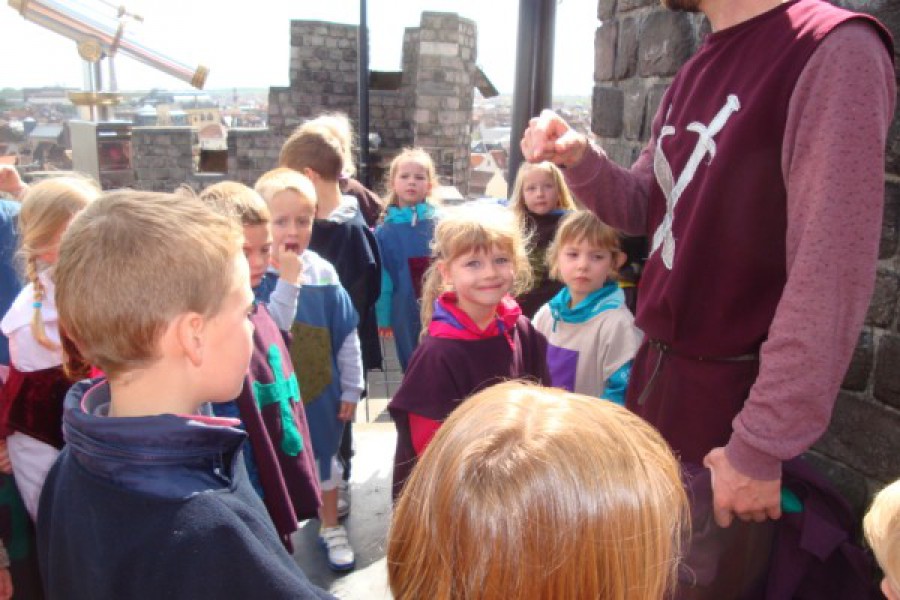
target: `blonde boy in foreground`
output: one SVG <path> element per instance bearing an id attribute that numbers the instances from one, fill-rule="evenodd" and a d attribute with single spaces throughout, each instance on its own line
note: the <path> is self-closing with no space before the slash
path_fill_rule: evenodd
<path id="1" fill-rule="evenodd" d="M 197 199 L 131 191 L 108 194 L 79 215 L 63 238 L 56 273 L 60 325 L 91 364 L 103 370 L 109 379 L 76 383 L 66 399 L 64 429 L 67 445 L 47 478 L 39 509 L 38 550 L 46 594 L 50 598 L 330 598 L 310 583 L 281 544 L 262 503 L 251 488 L 239 450 L 245 436 L 233 420 L 198 415 L 204 403 L 230 400 L 239 393 L 251 354 L 252 327 L 247 317 L 253 307 L 248 265 L 241 251 L 242 235 L 237 223 L 212 211 Z"/>
<path id="2" fill-rule="evenodd" d="M 882 489 L 876 496 L 871 507 L 863 521 L 865 536 L 874 553 L 879 564 L 884 572 L 884 577 L 880 588 L 888 600 L 900 600 L 900 479 Z"/>

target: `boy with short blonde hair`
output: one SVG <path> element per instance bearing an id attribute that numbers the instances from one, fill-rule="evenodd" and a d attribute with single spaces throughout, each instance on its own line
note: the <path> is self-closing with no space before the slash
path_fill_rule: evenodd
<path id="1" fill-rule="evenodd" d="M 263 174 L 255 185 L 255 191 L 266 201 L 282 190 L 289 189 L 296 191 L 302 195 L 308 204 L 315 208 L 317 201 L 315 187 L 308 177 L 292 169 L 284 167 L 279 167 Z"/>
<path id="2" fill-rule="evenodd" d="M 874 553 L 876 558 L 884 573 L 881 589 L 888 600 L 900 600 L 900 479 L 882 489 L 876 496 L 871 507 L 863 521 L 865 536 Z"/>
<path id="3" fill-rule="evenodd" d="M 262 225 L 268 226 L 271 220 L 271 216 L 267 205 L 257 192 L 241 183 L 233 181 L 222 181 L 206 188 L 198 195 L 206 204 L 223 214 L 234 215 L 244 227 Z"/>
<path id="4" fill-rule="evenodd" d="M 61 255 L 55 275 L 57 282 L 57 298 L 66 297 L 59 310 L 69 337 L 76 340 L 86 360 L 102 369 L 112 381 L 123 373 L 146 367 L 158 359 L 160 337 L 175 314 L 193 312 L 205 317 L 217 314 L 235 281 L 232 265 L 238 259 L 242 234 L 236 223 L 212 213 L 192 199 L 139 192 L 114 192 L 105 197 L 102 211 L 92 210 L 88 218 L 77 220 L 81 227 L 65 238 L 68 256 Z M 98 283 L 106 283 L 108 288 L 103 296 L 96 293 Z M 136 242 L 142 238 L 154 241 L 145 245 Z"/>
<path id="5" fill-rule="evenodd" d="M 239 451 L 245 436 L 233 420 L 200 415 L 204 403 L 231 400 L 240 391 L 251 353 L 253 296 L 249 284 L 247 261 L 241 256 L 241 230 L 236 222 L 209 209 L 197 199 L 165 194 L 127 191 L 107 194 L 77 216 L 63 238 L 55 273 L 60 325 L 89 362 L 103 370 L 109 379 L 77 383 L 67 395 L 64 428 L 67 444 L 47 478 L 39 507 L 38 550 L 45 590 L 49 598 L 314 598 L 331 597 L 311 585 L 281 545 L 262 504 L 250 487 Z"/>
<path id="6" fill-rule="evenodd" d="M 298 522 L 317 516 L 321 498 L 311 440 L 298 384 L 284 335 L 263 304 L 257 304 L 249 320 L 253 326 L 253 353 L 240 394 L 233 401 L 213 404 L 215 416 L 239 418 L 249 438 L 243 447 L 243 454 L 251 483 L 263 501 L 285 548 L 293 553 L 292 535 L 298 528 Z M 201 191 L 200 199 L 219 213 L 234 218 L 243 227 L 243 252 L 249 265 L 251 287 L 259 286 L 270 264 L 272 239 L 270 228 L 271 216 L 267 205 L 257 192 L 240 183 L 225 180 Z"/>
<path id="7" fill-rule="evenodd" d="M 329 565 L 335 572 L 354 569 L 355 556 L 346 531 L 338 522 L 338 489 L 343 469 L 337 459 L 344 428 L 352 419 L 364 387 L 360 343 L 356 331 L 358 317 L 351 300 L 332 265 L 309 248 L 318 199 L 313 185 L 307 177 L 289 169 L 277 169 L 262 175 L 255 188 L 268 204 L 272 217 L 273 259 L 275 270 L 268 272 L 256 290 L 257 298 L 267 303 L 274 320 L 283 329 L 289 329 L 293 335 L 291 355 L 305 400 L 305 407 L 318 467 L 322 498 L 320 535 L 327 552 Z"/>

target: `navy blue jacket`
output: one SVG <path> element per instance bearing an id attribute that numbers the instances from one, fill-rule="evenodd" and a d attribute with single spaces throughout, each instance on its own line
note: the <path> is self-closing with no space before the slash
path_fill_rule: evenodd
<path id="1" fill-rule="evenodd" d="M 377 328 L 375 305 L 380 294 L 382 261 L 377 242 L 372 231 L 368 227 L 354 198 L 349 198 L 326 219 L 315 219 L 309 244 L 309 248 L 331 263 L 337 272 L 341 284 L 347 292 L 359 317 L 357 329 L 360 340 L 363 364 L 366 371 L 373 369 L 383 370 L 383 360 Z"/>
<path id="2" fill-rule="evenodd" d="M 108 418 L 109 388 L 105 382 L 84 381 L 73 386 L 65 401 L 64 429 L 67 445 L 47 477 L 39 506 L 38 529 L 38 554 L 47 598 L 83 598 L 176 599 L 217 598 L 318 599 L 332 596 L 312 585 L 282 545 L 264 507 L 250 485 L 239 449 L 247 434 L 209 418 L 188 418 L 170 414 L 147 417 Z"/>

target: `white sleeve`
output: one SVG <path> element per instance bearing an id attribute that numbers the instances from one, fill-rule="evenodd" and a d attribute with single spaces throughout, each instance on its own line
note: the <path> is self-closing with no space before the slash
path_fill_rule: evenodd
<path id="1" fill-rule="evenodd" d="M 48 472 L 59 454 L 59 450 L 52 446 L 20 432 L 14 432 L 7 439 L 9 457 L 12 464 L 14 478 L 25 507 L 34 522 L 36 522 L 40 495 Z"/>
<path id="2" fill-rule="evenodd" d="M 300 287 L 296 285 L 289 283 L 279 278 L 276 283 L 275 288 L 269 298 L 268 307 L 269 312 L 272 318 L 280 330 L 289 332 L 296 315 Z"/>
<path id="3" fill-rule="evenodd" d="M 552 316 L 550 315 L 550 311 L 547 304 L 545 304 L 539 308 L 532 320 L 532 323 L 536 330 L 541 333 L 546 337 L 548 337 L 552 331 Z"/>
<path id="4" fill-rule="evenodd" d="M 358 403 L 364 388 L 362 359 L 360 343 L 357 331 L 353 330 L 345 339 L 337 354 L 337 365 L 340 372 L 341 396 L 341 401 Z"/>

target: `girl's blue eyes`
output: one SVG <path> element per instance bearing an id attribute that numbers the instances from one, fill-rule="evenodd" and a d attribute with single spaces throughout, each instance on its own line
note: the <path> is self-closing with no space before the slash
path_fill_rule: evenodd
<path id="1" fill-rule="evenodd" d="M 474 260 L 466 263 L 465 264 L 466 267 L 475 268 L 480 267 L 483 261 L 478 260 Z M 510 259 L 507 257 L 497 257 L 492 260 L 496 264 L 506 264 L 510 262 Z"/>
<path id="2" fill-rule="evenodd" d="M 597 261 L 605 259 L 607 255 L 598 254 L 590 255 L 590 259 Z M 579 254 L 576 252 L 567 252 L 563 254 L 567 258 L 573 259 L 578 258 Z"/>

